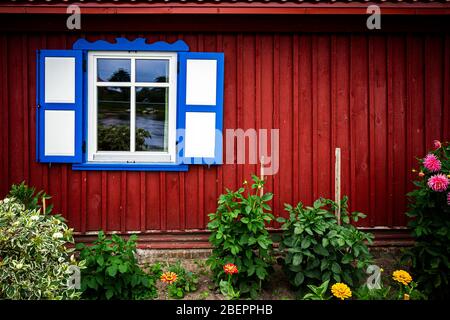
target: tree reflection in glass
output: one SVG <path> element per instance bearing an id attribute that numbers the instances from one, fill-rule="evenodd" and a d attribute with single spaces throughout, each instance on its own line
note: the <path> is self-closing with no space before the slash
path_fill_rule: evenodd
<path id="1" fill-rule="evenodd" d="M 150 136 L 144 138 L 144 143 L 142 143 L 142 136 L 136 135 L 136 151 L 167 151 L 167 132 L 168 128 L 167 125 L 168 121 L 167 117 L 168 113 L 167 106 L 168 108 L 168 88 L 158 87 L 136 87 L 136 132 L 143 130 L 149 132 Z"/>
<path id="2" fill-rule="evenodd" d="M 130 87 L 98 87 L 97 92 L 97 96 L 98 102 L 97 106 L 98 112 L 97 117 L 98 121 L 97 132 L 97 145 L 98 151 L 130 151 Z"/>
<path id="3" fill-rule="evenodd" d="M 128 59 L 97 59 L 97 81 L 104 82 L 130 82 L 131 76 L 130 78 L 131 70 L 131 61 Z"/>

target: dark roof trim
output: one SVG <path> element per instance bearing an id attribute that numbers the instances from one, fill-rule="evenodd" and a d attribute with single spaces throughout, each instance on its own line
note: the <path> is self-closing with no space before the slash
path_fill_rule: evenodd
<path id="1" fill-rule="evenodd" d="M 383 15 L 450 15 L 450 0 L 437 1 L 421 0 L 411 2 L 398 0 L 376 1 L 351 1 L 347 0 L 331 1 L 258 1 L 252 2 L 246 1 L 214 0 L 209 1 L 189 0 L 184 2 L 179 0 L 155 1 L 87 1 L 77 2 L 83 14 L 171 14 L 275 14 L 279 15 L 286 14 L 307 15 L 311 14 L 330 15 L 342 14 L 351 15 L 366 15 L 368 6 L 376 3 L 381 9 Z M 0 4 L 0 13 L 25 14 L 67 14 L 67 8 L 71 1 L 56 0 L 52 1 L 44 1 L 37 0 L 32 2 L 25 0 L 18 0 Z"/>

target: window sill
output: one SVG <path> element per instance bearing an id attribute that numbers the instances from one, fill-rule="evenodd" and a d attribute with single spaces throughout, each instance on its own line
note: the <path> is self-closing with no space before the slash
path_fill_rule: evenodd
<path id="1" fill-rule="evenodd" d="M 140 163 L 84 163 L 79 164 L 73 164 L 72 167 L 73 170 L 79 170 L 98 171 L 102 170 L 111 171 L 188 171 L 188 165 L 184 164 L 177 164 L 155 163 L 148 164 Z"/>

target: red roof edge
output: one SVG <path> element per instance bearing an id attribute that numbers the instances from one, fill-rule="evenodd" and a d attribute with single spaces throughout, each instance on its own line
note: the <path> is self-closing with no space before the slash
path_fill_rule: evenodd
<path id="1" fill-rule="evenodd" d="M 271 2 L 265 3 L 219 3 L 165 3 L 128 4 L 118 3 L 114 4 L 108 3 L 78 3 L 82 14 L 138 14 L 142 15 L 157 14 L 172 14 L 176 15 L 191 14 L 266 14 L 282 15 L 284 14 L 305 15 L 366 15 L 368 6 L 372 4 L 377 4 L 381 9 L 381 13 L 385 15 L 450 15 L 450 3 L 440 3 L 436 2 L 426 3 L 373 3 L 369 2 L 361 3 L 275 3 Z M 67 14 L 67 4 L 53 4 L 10 3 L 6 4 L 0 4 L 0 14 Z"/>

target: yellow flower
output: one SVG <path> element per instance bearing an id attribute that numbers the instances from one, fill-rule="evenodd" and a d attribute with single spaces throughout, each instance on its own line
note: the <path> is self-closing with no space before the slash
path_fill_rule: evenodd
<path id="1" fill-rule="evenodd" d="M 408 294 L 404 294 L 403 300 L 410 300 L 410 295 Z"/>
<path id="2" fill-rule="evenodd" d="M 382 268 L 380 268 L 380 272 L 384 272 L 384 269 Z"/>
<path id="3" fill-rule="evenodd" d="M 412 278 L 409 273 L 403 270 L 397 270 L 393 272 L 393 279 L 398 282 L 404 284 L 406 287 L 412 280 Z"/>
<path id="4" fill-rule="evenodd" d="M 175 282 L 176 282 L 177 278 L 177 274 L 173 272 L 166 272 L 162 274 L 160 280 L 161 278 L 161 281 L 171 284 Z"/>
<path id="5" fill-rule="evenodd" d="M 342 283 L 335 283 L 331 288 L 332 293 L 335 297 L 340 299 L 343 300 L 352 296 L 352 293 L 350 289 L 346 284 Z"/>

